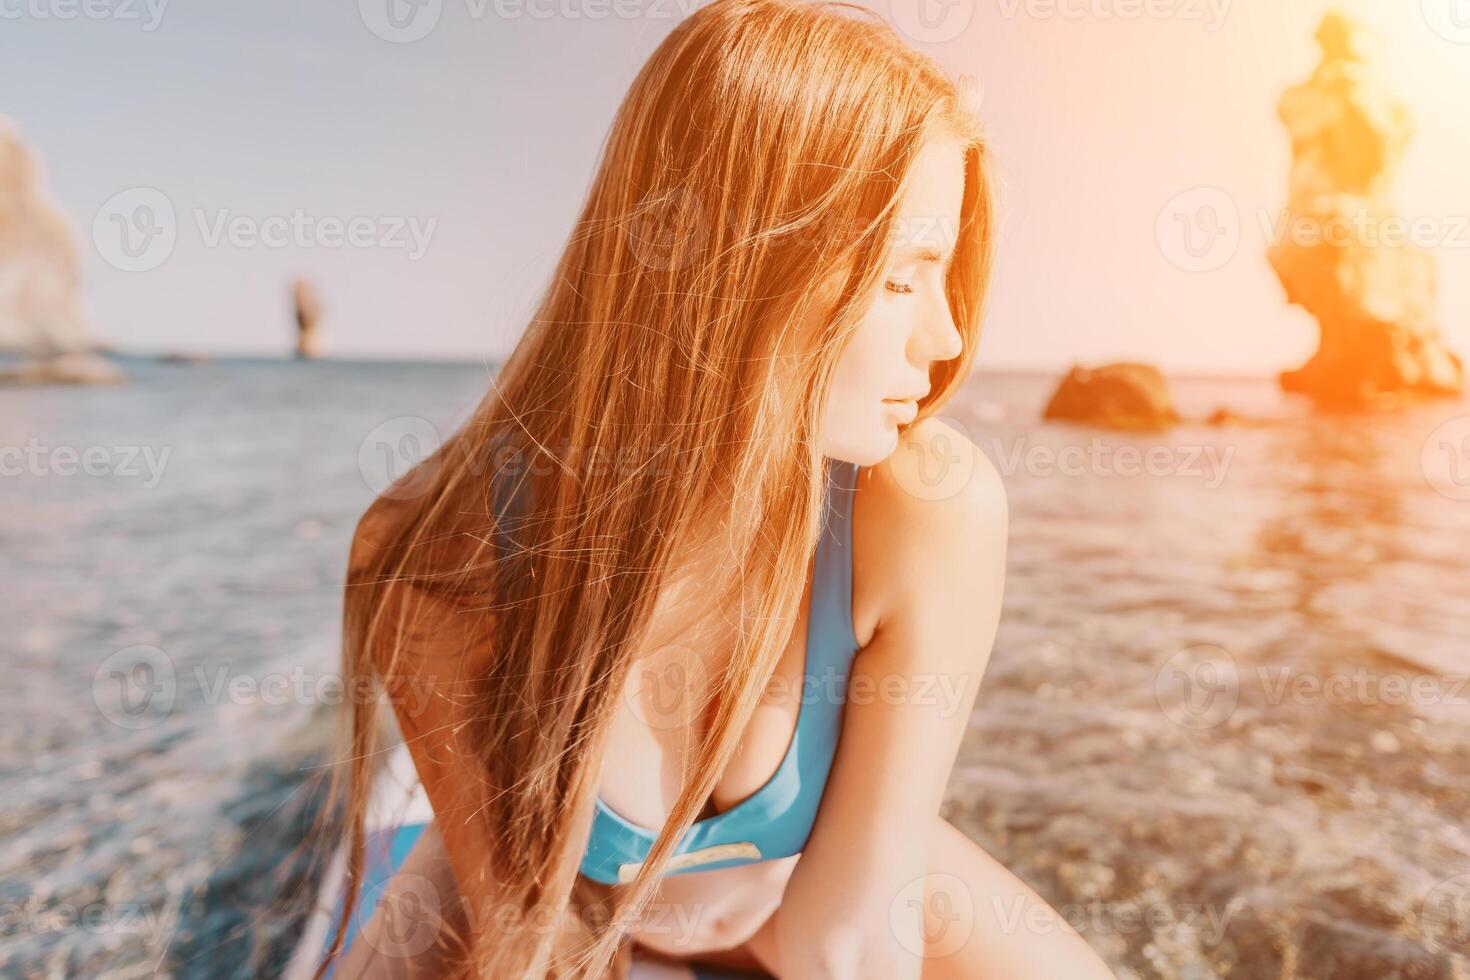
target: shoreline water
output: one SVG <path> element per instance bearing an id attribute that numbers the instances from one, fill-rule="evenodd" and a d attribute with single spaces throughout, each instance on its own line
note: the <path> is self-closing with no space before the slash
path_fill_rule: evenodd
<path id="1" fill-rule="evenodd" d="M 1123 978 L 1453 976 L 1452 942 L 1467 932 L 1457 882 L 1470 871 L 1470 712 L 1447 683 L 1395 702 L 1391 677 L 1451 678 L 1470 669 L 1462 629 L 1470 604 L 1470 513 L 1425 467 L 1432 433 L 1470 412 L 1465 400 L 1341 423 L 1285 399 L 1271 381 L 1170 380 L 1182 413 L 1200 417 L 1221 402 L 1280 420 L 1266 427 L 1216 428 L 1192 421 L 1156 437 L 1039 422 L 1053 377 L 980 372 L 948 411 L 1001 466 L 1012 508 L 1008 583 L 1000 633 L 943 812 L 1077 923 Z M 215 977 L 269 975 L 289 950 L 305 910 L 268 909 L 282 882 L 309 885 L 309 869 L 281 870 L 312 811 L 306 780 L 326 762 L 345 552 L 354 523 L 392 467 L 467 414 L 488 386 L 483 363 L 214 358 L 184 366 L 127 358 L 134 384 L 110 389 L 0 389 L 0 445 L 46 444 L 41 465 L 0 479 L 7 660 L 14 676 L 0 703 L 12 721 L 0 744 L 0 898 L 18 912 L 0 943 L 0 972 Z M 115 665 L 148 663 L 158 696 L 143 713 L 122 711 Z M 99 471 L 62 470 L 57 448 L 101 449 Z M 1086 455 L 1091 444 L 1140 462 L 1131 474 Z M 1226 462 L 1216 483 L 1186 464 L 1210 451 Z M 98 929 L 64 922 L 65 909 L 93 910 Z M 1148 450 L 1162 445 L 1164 466 L 1148 469 Z M 164 463 L 150 481 L 144 448 Z"/>

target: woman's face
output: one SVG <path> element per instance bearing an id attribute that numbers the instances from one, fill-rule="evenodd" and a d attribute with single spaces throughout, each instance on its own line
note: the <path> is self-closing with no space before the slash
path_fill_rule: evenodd
<path id="1" fill-rule="evenodd" d="M 822 421 L 822 450 L 825 456 L 869 466 L 889 456 L 897 446 L 900 425 L 913 421 L 917 400 L 928 393 L 930 365 L 959 356 L 963 341 L 954 323 L 945 295 L 946 270 L 956 242 L 963 194 L 964 158 L 962 146 L 954 139 L 936 138 L 924 142 L 912 166 L 911 183 L 901 200 L 882 277 L 869 302 L 866 313 L 839 359 Z"/>

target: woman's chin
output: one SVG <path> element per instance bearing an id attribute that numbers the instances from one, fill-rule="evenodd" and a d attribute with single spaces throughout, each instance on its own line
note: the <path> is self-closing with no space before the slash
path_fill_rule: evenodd
<path id="1" fill-rule="evenodd" d="M 898 448 L 902 432 L 901 426 L 889 421 L 881 425 L 866 442 L 860 458 L 855 457 L 854 461 L 861 466 L 875 466 L 891 456 Z"/>
<path id="2" fill-rule="evenodd" d="M 827 445 L 826 456 L 864 466 L 874 466 L 886 459 L 897 449 L 903 432 L 908 428 L 890 413 L 885 412 L 869 427 L 862 429 L 849 429 L 841 437 L 832 439 Z"/>

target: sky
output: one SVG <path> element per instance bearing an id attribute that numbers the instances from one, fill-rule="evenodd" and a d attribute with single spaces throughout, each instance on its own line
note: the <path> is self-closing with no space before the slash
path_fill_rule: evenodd
<path id="1" fill-rule="evenodd" d="M 696 0 L 358 0 L 185 4 L 159 0 L 0 0 L 0 107 L 43 160 L 51 194 L 76 225 L 95 335 L 119 349 L 281 355 L 293 344 L 289 281 L 304 274 L 317 285 L 325 310 L 325 351 L 332 356 L 503 359 L 521 335 L 577 214 L 610 122 L 637 69 Z M 1315 0 L 870 0 L 865 2 L 952 73 L 973 72 L 984 90 L 981 112 L 994 150 L 1002 220 L 978 368 L 1047 370 L 1120 359 L 1145 360 L 1178 372 L 1264 375 L 1302 362 L 1316 346 L 1316 323 L 1291 306 L 1265 258 L 1272 220 L 1285 203 L 1291 150 L 1275 109 L 1282 90 L 1307 78 L 1319 55 L 1312 36 L 1329 3 Z M 1391 201 L 1404 216 L 1426 222 L 1439 274 L 1440 323 L 1455 350 L 1470 351 L 1470 116 L 1470 0 L 1347 0 L 1337 3 L 1382 31 L 1384 71 L 1413 112 L 1416 126 Z M 1223 230 L 1202 261 L 1185 247 L 1180 217 Z"/>

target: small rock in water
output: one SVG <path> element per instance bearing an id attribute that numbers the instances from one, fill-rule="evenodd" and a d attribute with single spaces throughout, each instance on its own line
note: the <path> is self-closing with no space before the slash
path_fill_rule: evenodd
<path id="1" fill-rule="evenodd" d="M 1214 426 L 1220 426 L 1238 424 L 1243 420 L 1238 413 L 1227 407 L 1221 406 L 1214 409 L 1207 418 L 1207 424 Z"/>
<path id="2" fill-rule="evenodd" d="M 0 372 L 0 383 L 27 385 L 61 384 L 102 385 L 118 384 L 128 380 L 123 371 L 111 362 L 94 354 L 74 352 L 32 359 Z"/>
<path id="3" fill-rule="evenodd" d="M 1074 366 L 1060 384 L 1043 413 L 1044 419 L 1077 422 L 1122 430 L 1161 431 L 1180 420 L 1162 372 L 1150 365 L 1124 362 L 1089 368 Z"/>

